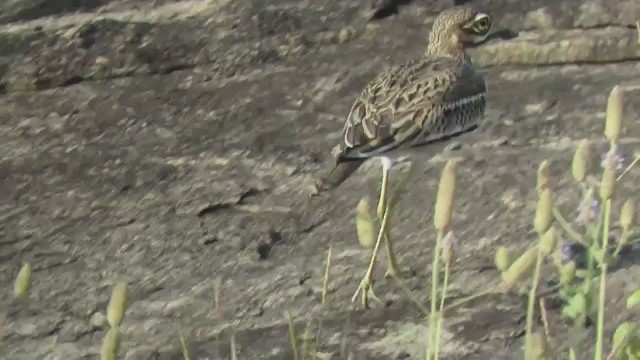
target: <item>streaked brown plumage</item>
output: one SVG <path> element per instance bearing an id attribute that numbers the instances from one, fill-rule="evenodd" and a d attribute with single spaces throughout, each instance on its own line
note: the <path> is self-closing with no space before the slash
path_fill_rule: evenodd
<path id="1" fill-rule="evenodd" d="M 480 12 L 469 6 L 459 6 L 444 11 L 436 18 L 430 35 L 427 49 L 423 56 L 395 67 L 377 76 L 367 85 L 353 105 L 344 125 L 342 142 L 334 149 L 336 164 L 328 175 L 316 182 L 316 193 L 339 186 L 369 158 L 378 157 L 391 161 L 395 157 L 408 153 L 410 149 L 443 141 L 476 128 L 485 111 L 486 86 L 482 75 L 475 71 L 465 49 L 469 45 L 486 36 L 491 26 L 491 16 Z"/>

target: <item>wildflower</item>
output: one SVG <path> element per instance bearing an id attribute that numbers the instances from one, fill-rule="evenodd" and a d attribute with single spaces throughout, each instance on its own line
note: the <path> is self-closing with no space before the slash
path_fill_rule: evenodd
<path id="1" fill-rule="evenodd" d="M 567 262 L 574 261 L 576 257 L 577 257 L 579 252 L 578 248 L 576 244 L 570 243 L 565 242 L 561 247 L 561 257 L 563 262 Z"/>
<path id="2" fill-rule="evenodd" d="M 443 254 L 442 252 L 443 259 L 447 264 L 451 265 L 453 259 L 454 251 L 456 246 L 457 240 L 452 231 L 449 231 L 443 240 Z"/>
<path id="3" fill-rule="evenodd" d="M 599 201 L 592 196 L 592 194 L 589 194 L 582 200 L 578 206 L 577 210 L 578 214 L 576 218 L 576 222 L 581 225 L 585 225 L 593 220 L 598 216 L 600 208 L 599 207 Z"/>
<path id="4" fill-rule="evenodd" d="M 576 242 L 569 243 L 565 241 L 561 247 L 560 256 L 563 263 L 573 262 L 577 268 L 582 268 L 586 266 L 587 249 L 581 244 Z"/>
<path id="5" fill-rule="evenodd" d="M 616 151 L 616 148 L 612 148 L 602 156 L 601 166 L 604 168 L 610 168 L 618 170 L 622 170 L 624 167 L 624 157 Z"/>

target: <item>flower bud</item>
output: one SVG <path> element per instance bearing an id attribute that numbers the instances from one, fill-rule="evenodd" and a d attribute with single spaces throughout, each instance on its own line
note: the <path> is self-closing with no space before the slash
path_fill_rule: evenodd
<path id="1" fill-rule="evenodd" d="M 536 188 L 538 192 L 539 192 L 546 188 L 550 188 L 550 178 L 551 174 L 548 160 L 545 160 L 540 163 L 537 173 L 537 181 Z"/>
<path id="2" fill-rule="evenodd" d="M 448 161 L 442 172 L 438 189 L 437 197 L 435 206 L 434 221 L 435 228 L 438 230 L 443 231 L 447 228 L 451 220 L 453 207 L 456 182 L 456 164 L 452 161 Z"/>
<path id="3" fill-rule="evenodd" d="M 627 199 L 623 205 L 620 215 L 620 225 L 624 232 L 628 232 L 633 224 L 635 213 L 635 202 L 631 199 Z"/>
<path id="4" fill-rule="evenodd" d="M 555 251 L 557 242 L 553 226 L 546 231 L 546 233 L 539 239 L 539 248 L 542 254 L 546 256 L 549 256 Z"/>
<path id="5" fill-rule="evenodd" d="M 453 263 L 453 261 L 455 250 L 455 237 L 451 231 L 449 231 L 443 240 L 442 257 L 443 262 L 449 266 Z"/>
<path id="6" fill-rule="evenodd" d="M 600 186 L 600 196 L 603 202 L 610 199 L 613 195 L 615 189 L 616 179 L 616 174 L 614 169 L 610 167 L 605 167 L 602 176 Z"/>
<path id="7" fill-rule="evenodd" d="M 107 309 L 107 316 L 108 322 L 111 327 L 118 327 L 121 323 L 124 317 L 125 312 L 127 304 L 127 284 L 123 282 L 119 282 L 114 286 L 110 300 Z"/>
<path id="8" fill-rule="evenodd" d="M 494 262 L 496 266 L 496 267 L 499 271 L 503 272 L 507 270 L 511 264 L 510 254 L 507 248 L 503 246 L 500 246 L 497 250 L 495 255 Z"/>
<path id="9" fill-rule="evenodd" d="M 579 144 L 574 155 L 572 163 L 572 174 L 575 181 L 580 183 L 584 181 L 589 170 L 590 154 L 589 142 L 584 138 Z"/>
<path id="10" fill-rule="evenodd" d="M 116 360 L 119 348 L 120 342 L 120 333 L 117 327 L 115 328 L 111 328 L 104 337 L 100 355 L 101 360 Z"/>
<path id="11" fill-rule="evenodd" d="M 30 263 L 25 262 L 22 267 L 17 276 L 14 285 L 14 292 L 15 296 L 19 298 L 23 298 L 27 296 L 31 288 L 31 279 L 32 271 Z"/>
<path id="12" fill-rule="evenodd" d="M 549 188 L 544 188 L 539 194 L 534 221 L 534 230 L 540 234 L 544 234 L 550 227 L 552 222 L 552 213 L 553 205 L 551 192 Z"/>
<path id="13" fill-rule="evenodd" d="M 368 201 L 365 197 L 359 201 L 356 210 L 356 228 L 358 239 L 360 243 L 364 248 L 369 249 L 374 249 L 376 240 L 375 231 L 375 226 L 372 218 L 369 211 L 369 206 Z"/>
<path id="14" fill-rule="evenodd" d="M 622 90 L 619 86 L 615 86 L 610 93 L 608 100 L 606 112 L 605 133 L 605 137 L 613 143 L 617 143 L 621 132 L 624 101 L 624 94 Z"/>
<path id="15" fill-rule="evenodd" d="M 512 263 L 508 270 L 502 273 L 502 279 L 505 285 L 510 288 L 514 285 L 526 275 L 532 269 L 535 264 L 538 255 L 538 251 L 537 247 L 531 247 L 526 251 L 517 259 Z"/>

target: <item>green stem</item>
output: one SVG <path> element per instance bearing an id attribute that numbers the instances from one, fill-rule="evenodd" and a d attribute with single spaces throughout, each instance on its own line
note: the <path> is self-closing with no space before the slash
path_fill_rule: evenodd
<path id="1" fill-rule="evenodd" d="M 604 313 L 605 309 L 606 287 L 607 264 L 606 251 L 607 253 L 608 245 L 609 220 L 610 214 L 611 200 L 607 199 L 604 205 L 605 205 L 603 217 L 602 238 L 602 252 L 603 256 L 601 268 L 598 305 L 597 328 L 597 334 L 595 356 L 594 360 L 602 360 L 603 342 Z"/>
<path id="2" fill-rule="evenodd" d="M 525 355 L 524 360 L 530 360 L 531 356 L 533 320 L 535 308 L 535 300 L 541 271 L 542 259 L 543 259 L 541 251 L 538 248 L 537 255 L 536 264 L 533 277 L 532 284 L 529 294 L 527 310 L 526 323 L 525 347 L 524 351 Z"/>
<path id="3" fill-rule="evenodd" d="M 449 276 L 450 270 L 450 266 L 449 261 L 445 262 L 445 267 L 443 284 L 443 288 L 439 307 L 438 316 L 437 333 L 438 335 L 436 339 L 436 346 L 435 359 L 438 359 L 439 353 L 440 344 L 441 336 L 440 337 L 444 317 L 443 313 L 446 294 L 448 286 Z"/>
<path id="4" fill-rule="evenodd" d="M 552 210 L 555 219 L 558 223 L 573 239 L 582 244 L 585 245 L 586 243 L 582 235 L 581 235 L 575 230 L 572 227 L 566 219 L 562 215 L 555 206 Z"/>
<path id="5" fill-rule="evenodd" d="M 449 310 L 462 305 L 480 297 L 488 295 L 494 293 L 499 292 L 497 285 L 486 290 L 480 292 L 461 299 L 449 304 L 445 309 Z"/>
<path id="6" fill-rule="evenodd" d="M 595 269 L 594 258 L 594 245 L 597 245 L 598 241 L 598 236 L 602 227 L 603 223 L 602 216 L 598 216 L 598 222 L 595 228 L 593 228 L 593 224 L 589 224 L 588 229 L 592 236 L 588 237 L 592 240 L 589 243 L 588 250 L 587 263 L 588 275 L 584 283 L 584 294 L 590 297 L 590 303 L 592 303 L 593 298 L 591 288 L 594 278 Z M 608 225 L 608 218 L 607 220 L 607 227 Z"/>
<path id="7" fill-rule="evenodd" d="M 633 166 L 639 161 L 640 161 L 640 158 L 635 158 L 631 163 L 630 165 L 626 167 L 624 171 L 617 177 L 616 182 L 619 182 L 622 178 L 623 176 L 627 174 L 628 170 L 629 172 Z"/>
<path id="8" fill-rule="evenodd" d="M 429 333 L 428 335 L 431 340 L 428 345 L 427 356 L 427 360 L 432 360 L 434 355 L 438 350 L 434 348 L 437 346 L 436 335 L 435 326 L 435 322 L 434 322 L 437 310 L 437 295 L 439 276 L 439 264 L 441 244 L 444 235 L 442 230 L 438 230 L 437 235 L 436 244 L 433 255 L 432 266 L 431 300 L 429 327 Z"/>

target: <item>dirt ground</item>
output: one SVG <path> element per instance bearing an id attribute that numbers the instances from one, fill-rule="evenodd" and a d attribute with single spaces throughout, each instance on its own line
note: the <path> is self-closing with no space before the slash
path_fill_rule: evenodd
<path id="1" fill-rule="evenodd" d="M 336 191 L 310 198 L 309 187 L 325 167 L 351 104 L 366 81 L 386 66 L 417 56 L 424 50 L 433 17 L 454 2 L 417 0 L 399 7 L 398 13 L 370 23 L 370 0 L 276 0 L 100 1 L 28 11 L 2 21 L 0 32 L 0 314 L 4 314 L 0 351 L 7 360 L 97 359 L 107 326 L 104 316 L 113 283 L 128 281 L 131 300 L 123 326 L 122 360 L 183 359 L 177 330 L 182 327 L 193 360 L 228 358 L 230 326 L 234 329 L 240 359 L 291 359 L 285 313 L 293 315 L 301 332 L 309 317 L 319 320 L 318 349 L 338 355 L 344 339 L 353 359 L 418 359 L 424 348 L 427 324 L 424 316 L 379 265 L 375 292 L 387 303 L 365 311 L 350 301 L 370 258 L 355 237 L 354 208 L 363 195 L 375 199 L 381 164 L 371 161 Z M 635 0 L 481 0 L 473 2 L 495 16 L 495 35 L 471 53 L 475 63 L 485 73 L 490 93 L 487 114 L 479 130 L 446 152 L 420 158 L 408 192 L 394 217 L 392 236 L 401 265 L 415 273 L 405 283 L 425 305 L 428 301 L 431 251 L 434 238 L 432 211 L 438 179 L 445 158 L 462 158 L 453 227 L 458 242 L 450 292 L 464 297 L 498 282 L 499 274 L 493 267 L 493 252 L 501 244 L 516 252 L 532 244 L 536 170 L 541 160 L 551 160 L 557 206 L 573 218 L 578 196 L 568 170 L 576 144 L 585 137 L 593 140 L 599 152 L 605 149 L 602 133 L 608 92 L 617 84 L 625 89 L 627 99 L 623 147 L 628 159 L 640 146 L 640 47 L 634 24 L 640 19 L 640 4 Z M 526 301 L 517 295 L 487 296 L 446 318 L 444 359 L 519 359 Z M 607 334 L 627 316 L 623 311 L 625 295 L 640 286 L 640 266 L 632 255 L 610 278 Z M 32 296 L 22 303 L 12 299 L 13 281 L 24 260 L 34 264 Z M 326 253 L 333 243 L 329 307 L 319 307 Z M 558 309 L 549 310 L 555 346 L 562 349 L 571 330 L 560 321 Z M 622 198 L 638 194 L 640 170 L 635 169 L 618 190 Z M 222 320 L 214 315 L 215 278 L 222 279 Z M 392 172 L 392 182 L 404 168 Z"/>

